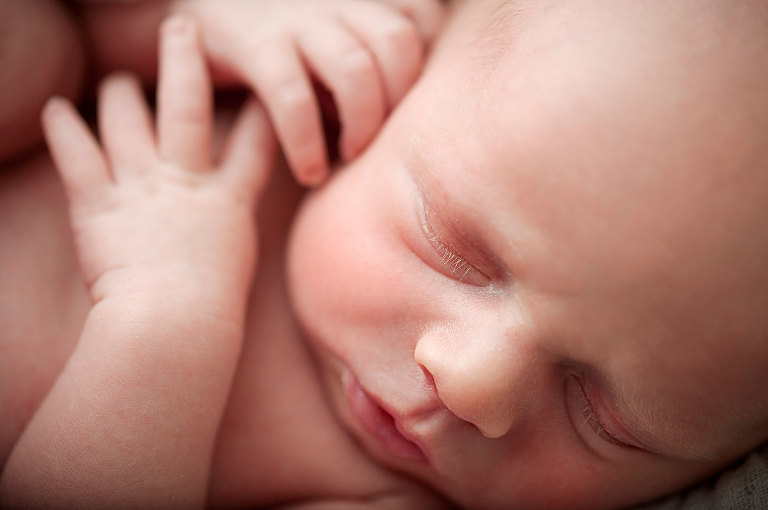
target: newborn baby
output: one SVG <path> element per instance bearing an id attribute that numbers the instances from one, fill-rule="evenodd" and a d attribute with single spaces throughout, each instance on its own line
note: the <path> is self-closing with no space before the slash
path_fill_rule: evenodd
<path id="1" fill-rule="evenodd" d="M 455 3 L 424 73 L 368 149 L 305 199 L 293 222 L 297 191 L 278 174 L 264 192 L 272 164 L 270 127 L 259 104 L 248 102 L 221 158 L 209 156 L 210 117 L 173 115 L 206 100 L 207 78 L 194 26 L 182 18 L 169 23 L 163 40 L 157 130 L 152 131 L 136 91 L 117 78 L 103 88 L 101 145 L 63 102 L 52 102 L 44 115 L 49 141 L 66 188 L 80 267 L 90 295 L 73 289 L 74 260 L 66 258 L 17 299 L 14 310 L 40 309 L 43 281 L 51 298 L 44 312 L 55 321 L 73 309 L 86 313 L 84 328 L 56 344 L 75 350 L 57 369 L 55 383 L 15 444 L 0 485 L 7 502 L 16 502 L 35 488 L 41 501 L 76 506 L 272 506 L 292 508 L 620 508 L 648 501 L 702 480 L 745 454 L 768 437 L 766 336 L 768 332 L 768 155 L 763 126 L 768 118 L 766 72 L 768 8 L 758 2 L 712 4 L 583 0 L 569 3 L 475 0 Z M 44 205 L 44 192 L 9 179 L 19 210 L 33 211 L 56 233 L 62 201 Z M 14 345 L 14 357 L 25 367 L 53 338 Z M 30 261 L 8 256 L 7 268 L 31 274 Z M 253 204 L 258 204 L 258 230 L 251 225 Z M 49 184 L 51 173 L 37 169 L 38 179 Z M 69 253 L 59 234 L 53 248 Z M 11 324 L 30 322 L 19 312 Z"/>

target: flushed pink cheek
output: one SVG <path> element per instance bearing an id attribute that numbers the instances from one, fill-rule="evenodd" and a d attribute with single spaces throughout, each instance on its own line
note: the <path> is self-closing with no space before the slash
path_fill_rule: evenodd
<path id="1" fill-rule="evenodd" d="M 289 253 L 289 283 L 295 308 L 305 326 L 326 328 L 336 326 L 331 323 L 346 318 L 362 307 L 370 292 L 369 277 L 370 271 L 360 266 L 360 260 L 364 255 L 354 241 L 361 237 L 345 218 L 329 211 L 329 206 L 334 204 L 331 196 L 328 200 L 310 202 L 302 212 L 294 228 Z"/>
<path id="2" fill-rule="evenodd" d="M 377 306 L 369 301 L 380 301 L 381 294 L 387 290 L 386 275 L 393 267 L 394 261 L 388 259 L 387 252 L 392 250 L 385 245 L 380 227 L 370 213 L 354 202 L 345 204 L 335 202 L 336 196 L 330 195 L 312 203 L 304 210 L 296 229 L 292 246 L 292 284 L 297 294 L 312 294 L 315 307 L 342 312 L 362 311 Z"/>

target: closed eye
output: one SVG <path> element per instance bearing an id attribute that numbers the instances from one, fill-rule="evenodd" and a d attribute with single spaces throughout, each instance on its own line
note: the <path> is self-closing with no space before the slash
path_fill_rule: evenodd
<path id="1" fill-rule="evenodd" d="M 635 447 L 619 439 L 607 429 L 593 405 L 589 399 L 583 386 L 575 375 L 569 375 L 566 384 L 566 396 L 574 425 L 580 433 L 586 424 L 599 438 L 615 445 L 625 447 Z"/>
<path id="2" fill-rule="evenodd" d="M 421 228 L 424 236 L 432 248 L 433 252 L 437 255 L 436 262 L 441 273 L 460 282 L 476 286 L 485 286 L 489 284 L 491 279 L 459 253 L 459 251 L 442 237 L 432 225 L 428 206 L 425 203 L 422 208 L 421 221 Z"/>
<path id="3" fill-rule="evenodd" d="M 449 268 L 452 276 L 461 281 L 469 274 L 469 272 L 476 269 L 460 255 L 447 245 L 441 241 L 439 237 L 434 233 L 429 225 L 425 223 L 425 235 L 427 239 L 441 259 L 441 263 Z"/>

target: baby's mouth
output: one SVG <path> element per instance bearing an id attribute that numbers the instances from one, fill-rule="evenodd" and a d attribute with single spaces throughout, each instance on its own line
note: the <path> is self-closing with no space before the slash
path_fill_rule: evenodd
<path id="1" fill-rule="evenodd" d="M 421 448 L 413 441 L 407 438 L 399 429 L 397 419 L 380 406 L 374 399 L 362 386 L 356 378 L 350 374 L 345 374 L 349 377 L 344 377 L 344 390 L 352 412 L 365 430 L 379 441 L 390 453 L 401 459 L 416 463 L 428 463 L 428 459 Z"/>

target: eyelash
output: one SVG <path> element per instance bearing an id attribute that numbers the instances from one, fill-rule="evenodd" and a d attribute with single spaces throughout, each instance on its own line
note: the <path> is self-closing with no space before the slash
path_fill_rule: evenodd
<path id="1" fill-rule="evenodd" d="M 582 416 L 584 419 L 586 424 L 590 426 L 600 438 L 601 438 L 612 443 L 624 446 L 624 444 L 609 433 L 600 420 L 592 405 L 586 397 L 582 410 Z"/>
<path id="2" fill-rule="evenodd" d="M 584 423 L 590 427 L 596 434 L 601 439 L 616 445 L 625 447 L 630 446 L 618 439 L 607 430 L 593 406 L 586 393 L 582 384 L 576 376 L 572 375 L 571 378 L 578 386 L 578 396 L 581 400 L 580 404 L 581 414 Z"/>
<path id="3" fill-rule="evenodd" d="M 468 262 L 454 250 L 440 240 L 439 236 L 437 235 L 426 220 L 426 213 L 423 223 L 423 230 L 428 241 L 437 253 L 441 260 L 442 264 L 451 269 L 451 273 L 455 278 L 458 273 L 457 280 L 461 282 L 472 271 L 478 271 L 477 268 Z"/>

